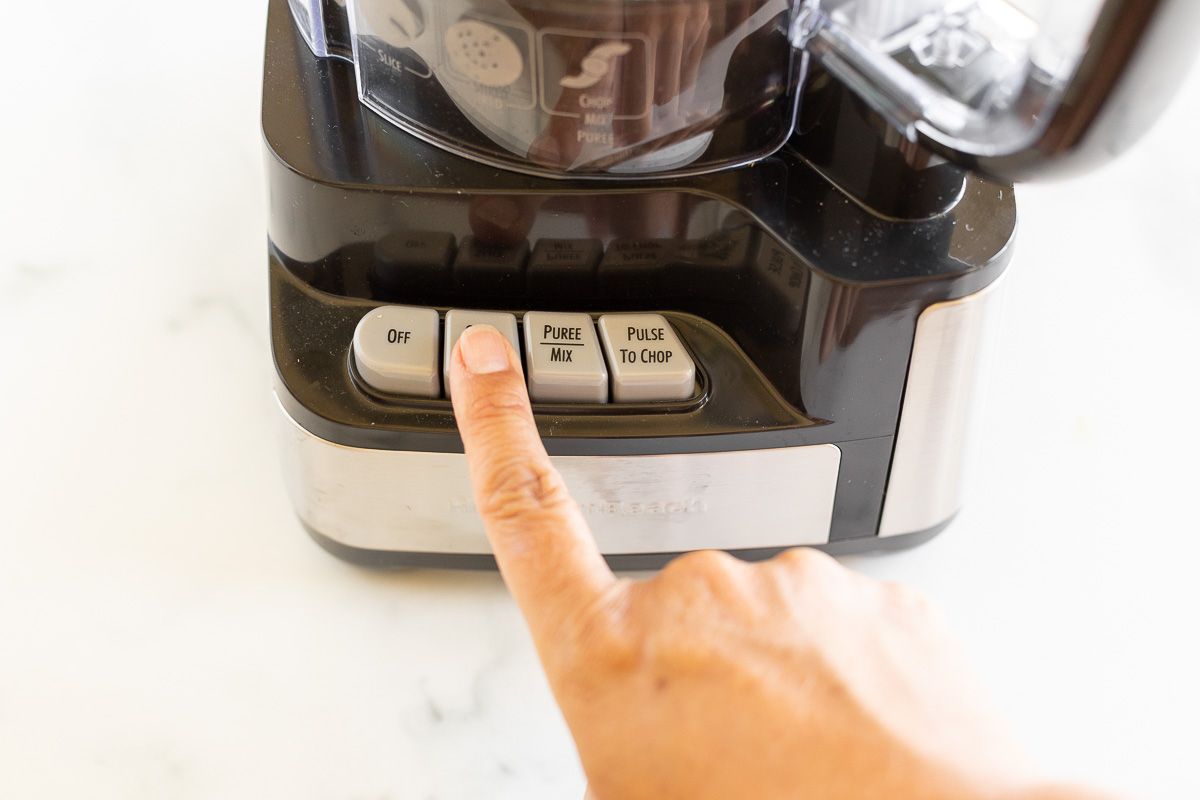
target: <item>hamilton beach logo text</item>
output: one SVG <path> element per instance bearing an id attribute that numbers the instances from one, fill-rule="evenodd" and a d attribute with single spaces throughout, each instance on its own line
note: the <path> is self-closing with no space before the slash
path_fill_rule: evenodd
<path id="1" fill-rule="evenodd" d="M 708 508 L 706 502 L 698 497 L 677 501 L 657 501 L 625 502 L 619 501 L 578 503 L 584 514 L 592 516 L 669 516 L 707 513 Z M 474 503 L 467 500 L 450 500 L 450 506 L 453 511 L 475 513 Z"/>

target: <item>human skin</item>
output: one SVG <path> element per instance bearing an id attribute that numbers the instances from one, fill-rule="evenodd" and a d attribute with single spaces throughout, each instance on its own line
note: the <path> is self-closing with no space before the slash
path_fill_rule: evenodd
<path id="1" fill-rule="evenodd" d="M 989 708 L 939 615 L 915 590 L 858 575 L 817 551 L 797 549 L 760 564 L 746 564 L 718 551 L 697 552 L 677 559 L 645 581 L 616 577 L 603 561 L 581 512 L 542 447 L 531 412 L 518 356 L 495 329 L 477 325 L 464 332 L 452 356 L 450 376 L 454 408 L 467 455 L 475 498 L 500 569 L 529 626 L 553 694 L 562 709 L 596 800 L 703 798 L 1083 798 L 1097 795 L 1040 781 Z"/>

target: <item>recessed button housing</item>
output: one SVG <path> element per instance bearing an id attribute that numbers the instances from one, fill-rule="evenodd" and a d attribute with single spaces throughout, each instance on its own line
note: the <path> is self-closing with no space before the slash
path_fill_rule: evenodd
<path id="1" fill-rule="evenodd" d="M 423 398 L 437 398 L 440 394 L 441 383 L 438 367 L 439 315 L 435 309 L 400 306 L 385 306 L 370 311 L 359 322 L 353 338 L 353 356 L 359 375 L 369 386 L 383 392 Z"/>
<path id="2" fill-rule="evenodd" d="M 523 354 L 531 400 L 540 403 L 591 404 L 687 401 L 696 392 L 696 366 L 673 328 L 662 315 L 643 313 L 610 314 L 599 317 L 599 336 L 591 315 L 583 313 L 532 311 L 523 314 L 524 343 L 514 313 L 453 309 L 445 313 L 444 336 L 437 309 L 394 305 L 375 308 L 361 317 L 353 336 L 352 359 L 361 382 L 382 393 L 420 398 L 450 397 L 450 357 L 460 336 L 470 325 L 489 324 L 502 333 L 516 352 Z"/>
<path id="3" fill-rule="evenodd" d="M 609 395 L 608 373 L 592 319 L 587 313 L 569 313 L 529 312 L 524 315 L 526 365 L 530 395 L 534 402 L 606 403 Z"/>
<path id="4" fill-rule="evenodd" d="M 446 377 L 445 385 L 446 397 L 450 397 L 450 384 L 449 380 L 450 360 L 454 347 L 463 331 L 472 325 L 483 324 L 491 325 L 506 337 L 516 352 L 520 353 L 517 323 L 515 316 L 511 313 L 453 309 L 446 313 L 446 333 L 444 341 L 443 366 L 443 373 Z"/>
<path id="5" fill-rule="evenodd" d="M 663 316 L 656 314 L 615 314 L 602 316 L 599 321 L 601 337 L 612 373 L 612 398 L 618 403 L 660 401 L 680 401 L 690 399 L 695 391 L 695 365 L 673 329 Z"/>

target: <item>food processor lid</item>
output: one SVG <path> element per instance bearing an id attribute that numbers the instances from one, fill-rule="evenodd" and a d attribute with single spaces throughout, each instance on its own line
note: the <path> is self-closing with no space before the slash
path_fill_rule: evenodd
<path id="1" fill-rule="evenodd" d="M 792 30 L 792 40 L 908 136 L 952 160 L 996 178 L 1013 181 L 1078 170 L 1115 157 L 1148 129 L 1170 98 L 1195 54 L 1200 5 L 1193 0 L 834 0 L 801 0 Z"/>
<path id="2" fill-rule="evenodd" d="M 800 66 L 807 59 L 841 81 L 909 139 L 964 167 L 1011 182 L 1076 171 L 1107 161 L 1127 148 L 1149 128 L 1170 99 L 1195 56 L 1200 10 L 1195 0 L 487 0 L 288 0 L 301 34 L 316 54 L 354 62 L 362 101 L 401 128 L 455 151 L 506 167 L 560 178 L 571 174 L 617 177 L 700 171 L 751 161 L 778 148 L 792 131 Z M 588 89 L 602 75 L 618 84 L 607 89 L 611 107 L 573 108 L 605 85 Z M 445 101 L 426 92 L 432 78 L 469 122 L 448 129 Z M 653 62 L 676 50 L 673 72 Z M 718 35 L 710 21 L 737 19 Z M 557 140 L 583 140 L 576 153 Z"/>

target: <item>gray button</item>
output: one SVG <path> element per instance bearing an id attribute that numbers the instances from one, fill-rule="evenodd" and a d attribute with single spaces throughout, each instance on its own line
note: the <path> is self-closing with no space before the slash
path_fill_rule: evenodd
<path id="1" fill-rule="evenodd" d="M 695 365 L 670 325 L 660 314 L 614 314 L 602 316 L 599 321 L 601 337 L 612 373 L 612 394 L 615 402 L 677 401 L 689 399 L 695 392 Z"/>
<path id="2" fill-rule="evenodd" d="M 608 373 L 591 317 L 581 313 L 527 312 L 524 317 L 524 327 L 528 381 L 531 399 L 541 402 L 607 403 L 608 399 Z"/>
<path id="3" fill-rule="evenodd" d="M 417 397 L 436 398 L 440 393 L 441 383 L 438 368 L 439 316 L 436 310 L 404 306 L 384 306 L 369 312 L 360 320 L 353 337 L 353 354 L 358 373 L 368 385 L 380 391 Z"/>
<path id="4" fill-rule="evenodd" d="M 446 376 L 445 388 L 446 396 L 450 396 L 449 374 L 450 370 L 450 359 L 454 346 L 465 329 L 475 324 L 486 324 L 494 327 L 507 338 L 514 349 L 519 353 L 517 322 L 515 316 L 509 313 L 453 309 L 446 313 L 446 330 L 443 360 L 443 372 Z"/>

